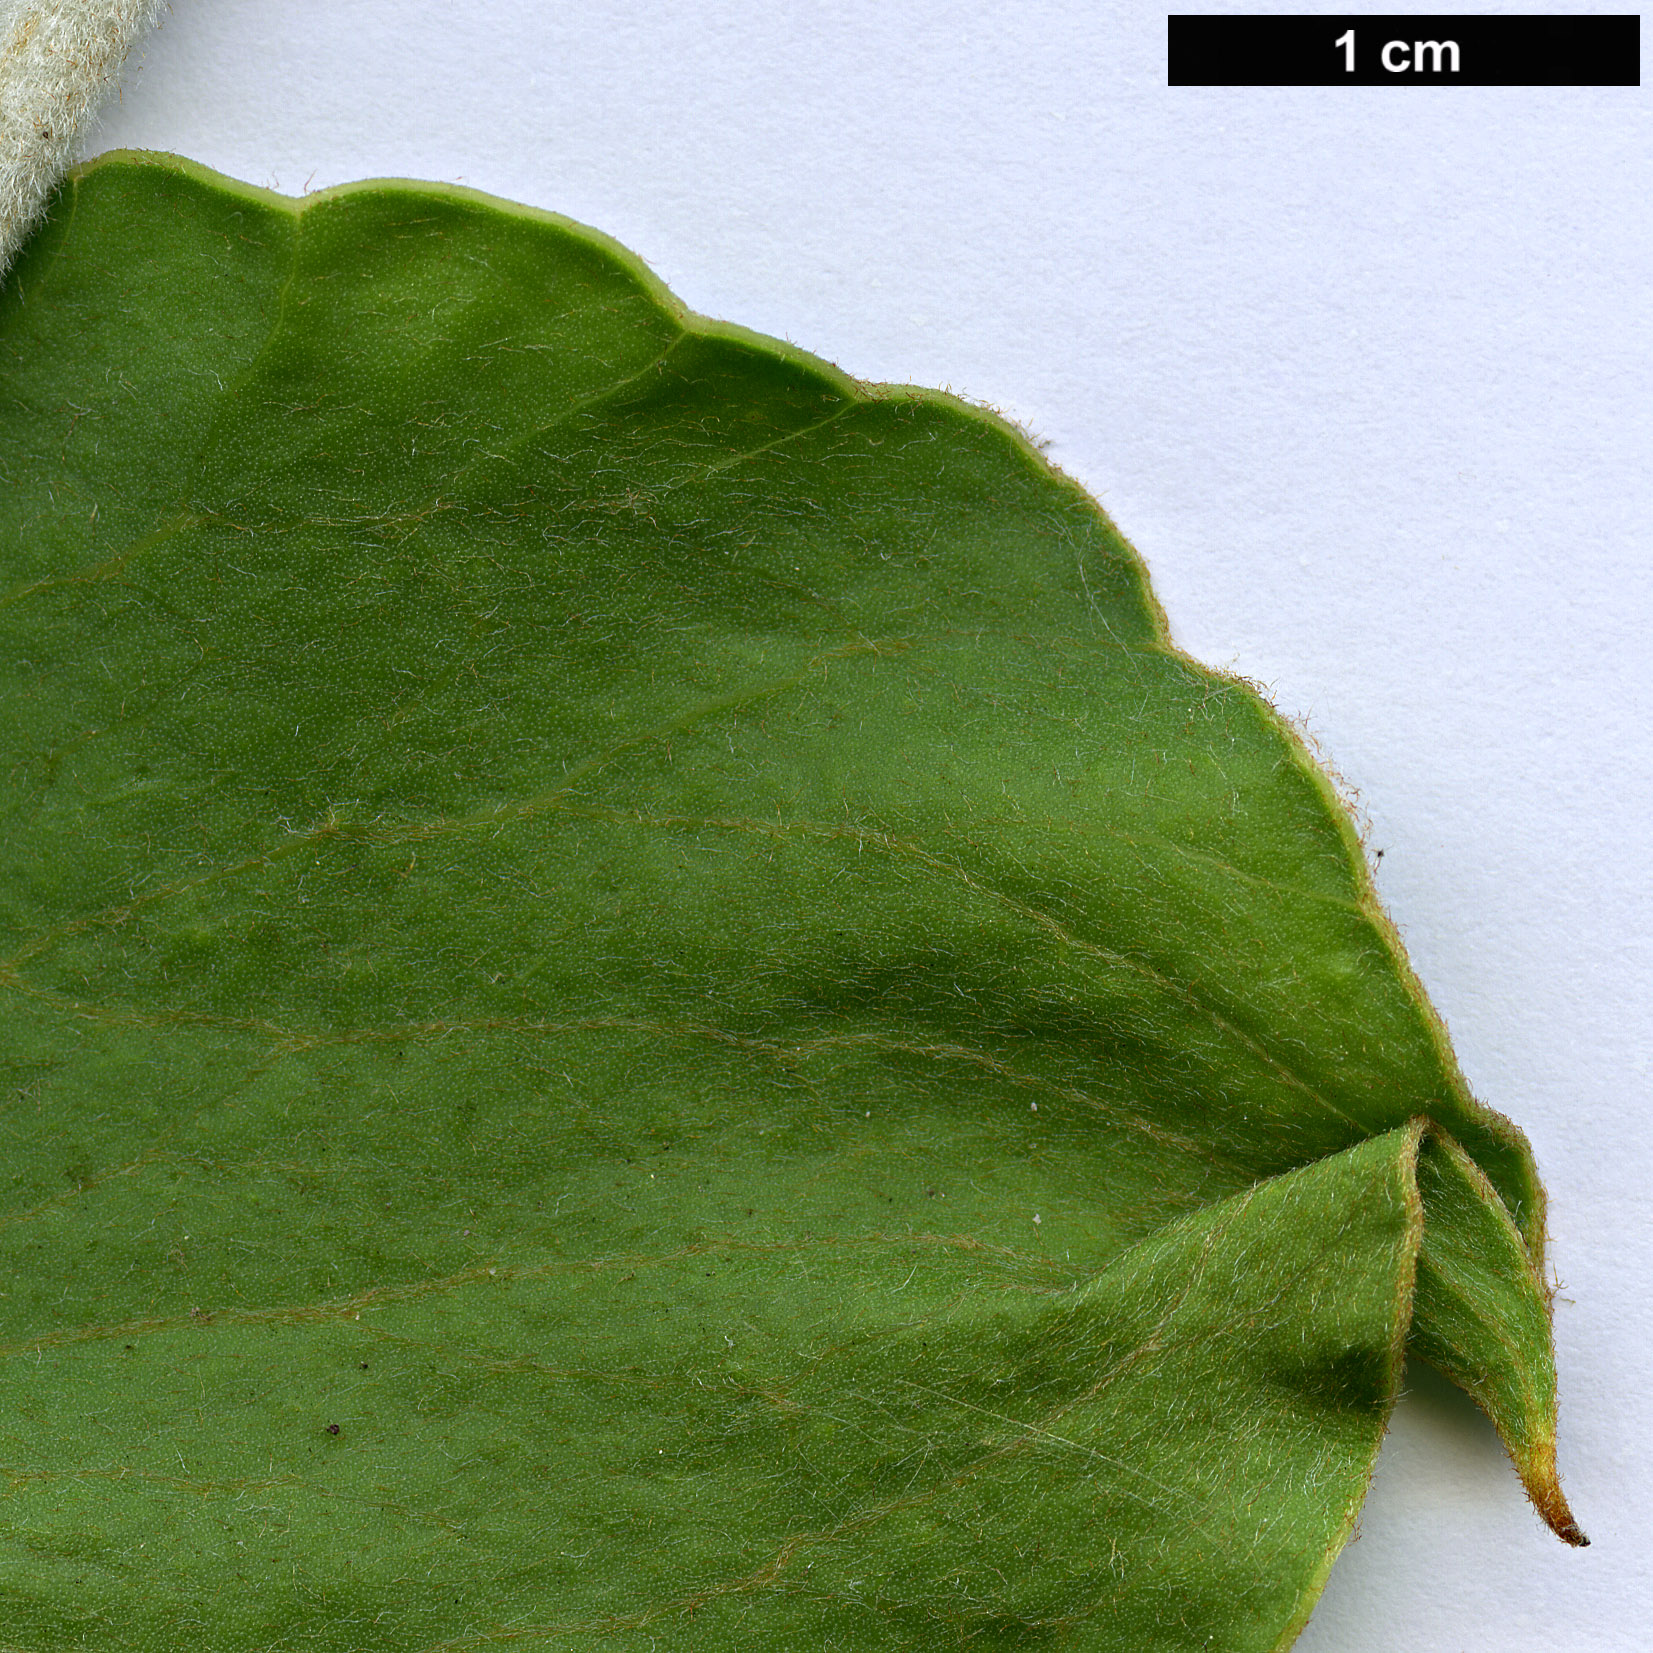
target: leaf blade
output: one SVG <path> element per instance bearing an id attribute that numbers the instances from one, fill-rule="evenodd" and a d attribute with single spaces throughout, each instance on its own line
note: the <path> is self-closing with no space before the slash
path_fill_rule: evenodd
<path id="1" fill-rule="evenodd" d="M 1389 1234 L 1339 1266 L 1388 1278 L 1380 1336 L 1337 1329 L 1335 1292 L 1311 1292 L 1291 1331 L 1389 1350 L 1406 1326 L 1421 1207 L 1409 1189 L 1424 1114 L 1465 1146 L 1421 1150 L 1443 1236 L 1427 1238 L 1420 1336 L 1449 1346 L 1541 1488 L 1554 1391 L 1536 1262 L 1542 1202 L 1524 1138 L 1472 1099 L 1373 895 L 1346 817 L 1296 739 L 1257 697 L 1174 653 L 1136 557 L 1095 507 L 1001 424 L 941 397 L 861 388 L 796 352 L 684 315 L 632 261 L 586 231 L 446 190 L 365 185 L 292 209 L 184 169 L 106 160 L 81 176 L 73 232 L 24 259 L 6 318 L 9 403 L 38 488 L 7 498 L 12 682 L 7 1058 L 35 1112 L 17 1123 L 24 1173 L 0 1239 L 20 1288 L 6 1308 L 22 1499 L 69 1497 L 61 1553 L 96 1557 L 114 1619 L 143 1594 L 129 1559 L 167 1498 L 277 1496 L 290 1566 L 337 1562 L 343 1589 L 418 1648 L 473 1620 L 583 1624 L 625 1614 L 553 1546 L 489 1527 L 488 1496 L 521 1510 L 540 1485 L 621 1486 L 631 1526 L 728 1511 L 718 1541 L 762 1570 L 800 1525 L 809 1463 L 738 1463 L 723 1415 L 698 1418 L 693 1494 L 623 1455 L 661 1425 L 637 1394 L 683 1382 L 668 1327 L 762 1351 L 754 1394 L 867 1316 L 874 1340 L 1083 1287 L 1268 1189 L 1360 1174 L 1388 1189 Z M 1297 1536 L 1200 1622 L 1227 1647 L 1281 1646 L 1303 1621 L 1356 1507 L 1393 1387 L 1392 1360 L 1323 1432 L 1355 1431 L 1335 1480 L 1259 1530 Z M 64 388 L 143 355 L 129 312 L 217 340 L 212 394 L 164 342 L 153 404 Z M 151 1383 L 115 1459 L 77 1458 L 74 1431 L 29 1386 L 29 1356 L 60 1361 L 69 1416 Z M 280 1622 L 223 1608 L 224 1646 L 351 1634 L 318 1606 L 329 1586 L 279 1587 L 258 1574 Z M 1099 1647 L 1177 1634 L 1177 1576 L 1067 1627 Z M 1033 1565 L 970 1621 L 1000 1639 L 1066 1633 Z M 1241 1462 L 1279 1387 L 1280 1369 L 1189 1439 L 1219 1444 L 1259 1499 L 1267 1466 Z M 681 1607 L 739 1569 L 675 1573 L 634 1544 L 608 1586 Z M 213 1423 L 173 1470 L 141 1455 L 180 1427 L 179 1385 L 207 1359 Z M 264 227 L 241 286 L 181 275 L 247 214 Z M 932 1583 L 858 1631 L 901 1646 L 949 1621 Z M 487 1467 L 454 1514 L 419 1399 L 439 1395 L 447 1443 Z M 914 1529 L 883 1564 L 984 1577 L 982 1559 Z M 167 1576 L 171 1614 L 234 1577 L 236 1540 Z M 464 1527 L 496 1545 L 487 1589 L 426 1554 Z M 1434 1307 L 1439 1281 L 1474 1267 L 1486 1314 L 1458 1328 Z M 420 1556 L 453 1597 L 404 1611 L 383 1582 Z M 364 1335 L 402 1361 L 380 1401 L 352 1389 Z M 163 207 L 179 227 L 169 261 L 118 256 Z M 88 1250 L 83 1292 L 34 1255 L 51 1231 Z M 44 1645 L 73 1645 L 64 1574 L 38 1600 Z M 552 1393 L 471 1417 L 470 1400 L 519 1377 Z M 806 1610 L 777 1583 L 767 1635 L 784 1646 Z M 159 1377 L 133 1380 L 105 1346 L 160 1347 Z M 857 1485 L 885 1472 L 845 1448 L 867 1421 L 823 1449 Z M 42 510 L 66 477 L 111 520 Z M 241 316 L 233 337 L 200 322 L 197 288 Z M 1322 1212 L 1299 1241 L 1335 1248 L 1345 1219 Z M 1186 1373 L 1157 1393 L 1161 1412 L 1201 1400 Z M 914 1357 L 840 1396 L 912 1383 Z M 1008 1524 L 1083 1490 L 1051 1482 Z M 466 1327 L 450 1305 L 479 1291 L 493 1307 Z M 66 328 L 92 340 L 51 380 Z"/>

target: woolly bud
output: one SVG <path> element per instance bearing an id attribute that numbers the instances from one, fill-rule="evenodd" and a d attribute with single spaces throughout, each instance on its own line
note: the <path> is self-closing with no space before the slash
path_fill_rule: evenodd
<path id="1" fill-rule="evenodd" d="M 0 240 L 0 275 L 4 274 L 66 168 L 74 161 L 78 136 L 115 84 L 132 44 L 156 21 L 165 0 L 20 0 L 0 24 Z"/>

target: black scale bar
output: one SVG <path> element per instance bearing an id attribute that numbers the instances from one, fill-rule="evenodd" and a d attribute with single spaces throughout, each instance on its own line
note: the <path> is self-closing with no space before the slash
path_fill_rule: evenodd
<path id="1" fill-rule="evenodd" d="M 1170 85 L 1287 86 L 1321 85 L 1640 86 L 1640 16 L 1215 16 L 1173 15 L 1168 17 L 1168 81 Z"/>

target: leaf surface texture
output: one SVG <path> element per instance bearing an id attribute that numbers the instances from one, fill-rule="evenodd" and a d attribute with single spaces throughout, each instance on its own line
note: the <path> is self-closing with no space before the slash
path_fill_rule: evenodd
<path id="1" fill-rule="evenodd" d="M 1138 560 L 1097 506 L 996 418 L 937 394 L 859 385 L 797 350 L 689 315 L 625 252 L 569 222 L 434 186 L 362 184 L 292 204 L 168 159 L 116 156 L 74 177 L 0 296 L 4 803 L 0 1455 L 6 1641 L 25 1649 L 222 1649 L 700 1648 L 1274 1650 L 1299 1630 L 1358 1511 L 1408 1348 L 1441 1366 L 1489 1411 L 1545 1519 L 1579 1541 L 1557 1483 L 1542 1197 L 1524 1137 L 1472 1098 L 1374 895 L 1348 817 L 1298 741 L 1257 694 L 1174 651 Z"/>

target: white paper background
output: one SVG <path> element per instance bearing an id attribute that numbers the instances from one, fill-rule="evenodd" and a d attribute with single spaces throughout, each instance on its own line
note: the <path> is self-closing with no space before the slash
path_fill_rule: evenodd
<path id="1" fill-rule="evenodd" d="M 1653 1303 L 1649 817 L 1653 477 L 1653 155 L 1646 93 L 1636 89 L 1167 89 L 1163 13 L 1111 3 L 733 0 L 545 6 L 533 0 L 177 0 L 88 147 L 161 147 L 288 193 L 378 174 L 458 181 L 588 221 L 637 250 L 693 308 L 794 340 L 862 377 L 947 386 L 1022 419 L 1097 496 L 1144 555 L 1179 641 L 1198 657 L 1254 677 L 1311 730 L 1365 804 L 1386 898 L 1478 1093 L 1529 1131 L 1551 1191 L 1565 1483 L 1595 1546 L 1575 1554 L 1544 1533 L 1480 1415 L 1425 1373 L 1398 1410 L 1363 1521 L 1299 1647 L 1317 1653 L 1645 1649 L 1653 1619 Z"/>

